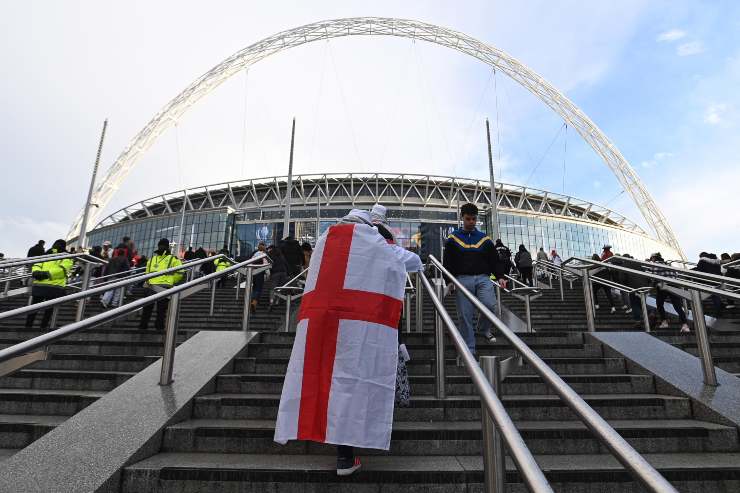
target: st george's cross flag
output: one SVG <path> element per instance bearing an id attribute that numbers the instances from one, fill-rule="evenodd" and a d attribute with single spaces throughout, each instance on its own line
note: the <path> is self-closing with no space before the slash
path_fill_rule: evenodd
<path id="1" fill-rule="evenodd" d="M 299 313 L 295 339 L 283 387 L 278 413 L 274 441 L 283 444 L 290 440 L 307 440 L 324 443 L 389 450 L 393 417 L 398 350 L 397 327 L 401 312 L 406 276 L 404 266 L 375 228 L 365 224 L 338 224 L 332 226 L 318 241 L 313 253 Z"/>

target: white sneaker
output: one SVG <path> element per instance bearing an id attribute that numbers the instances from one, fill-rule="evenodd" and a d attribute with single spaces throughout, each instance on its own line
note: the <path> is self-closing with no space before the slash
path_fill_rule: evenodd
<path id="1" fill-rule="evenodd" d="M 102 299 L 101 298 L 100 302 L 102 306 L 106 309 L 110 308 L 109 307 L 108 303 L 107 303 Z"/>
<path id="2" fill-rule="evenodd" d="M 348 476 L 352 474 L 361 468 L 361 463 L 359 457 L 355 457 L 354 460 L 353 465 L 347 467 L 343 464 L 338 464 L 337 471 L 337 476 Z"/>
<path id="3" fill-rule="evenodd" d="M 730 310 L 735 308 L 735 305 L 733 304 L 728 304 L 724 307 L 727 309 L 731 309 Z"/>
<path id="4" fill-rule="evenodd" d="M 665 329 L 669 328 L 669 324 L 667 320 L 663 320 L 659 326 L 659 328 L 664 329 Z"/>
<path id="5" fill-rule="evenodd" d="M 632 313 L 632 308 L 626 308 L 625 311 L 626 314 L 628 314 Z"/>
<path id="6" fill-rule="evenodd" d="M 622 309 L 626 311 L 629 310 L 631 311 L 631 309 L 628 305 L 624 304 L 626 305 L 623 305 Z"/>
<path id="7" fill-rule="evenodd" d="M 491 343 L 495 343 L 496 341 L 496 340 L 495 336 L 491 333 L 490 332 L 485 335 L 485 336 L 488 342 Z"/>
<path id="8" fill-rule="evenodd" d="M 599 308 L 600 308 L 598 304 L 595 304 L 594 307 L 597 311 Z"/>
<path id="9" fill-rule="evenodd" d="M 684 323 L 681 328 L 680 331 L 682 333 L 689 333 L 691 332 L 689 327 L 688 324 L 686 324 Z"/>
<path id="10" fill-rule="evenodd" d="M 615 312 L 616 314 L 616 309 L 615 307 L 611 307 L 610 313 L 614 314 Z"/>

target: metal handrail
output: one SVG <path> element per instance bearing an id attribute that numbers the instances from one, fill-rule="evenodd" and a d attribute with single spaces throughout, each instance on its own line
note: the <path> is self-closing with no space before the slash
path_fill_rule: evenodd
<path id="1" fill-rule="evenodd" d="M 625 440 L 595 411 L 553 370 L 507 326 L 498 318 L 481 302 L 466 289 L 455 277 L 450 274 L 434 256 L 430 255 L 429 260 L 442 274 L 459 289 L 478 310 L 484 316 L 492 323 L 504 338 L 508 340 L 515 350 L 571 409 L 600 441 L 609 449 L 623 466 L 651 492 L 676 492 L 675 488 L 640 454 Z"/>
<path id="2" fill-rule="evenodd" d="M 165 345 L 165 354 L 163 358 L 161 384 L 165 385 L 172 382 L 172 366 L 174 359 L 174 351 L 177 314 L 180 293 L 202 284 L 227 275 L 234 271 L 247 267 L 252 263 L 263 257 L 258 256 L 225 269 L 190 281 L 140 299 L 135 300 L 125 305 L 106 311 L 83 320 L 71 323 L 52 331 L 0 350 L 0 363 L 25 354 L 36 349 L 46 347 L 55 342 L 77 332 L 114 320 L 165 298 L 174 297 L 168 315 Z M 139 277 L 148 278 L 160 276 L 168 272 L 173 272 L 175 268 Z M 206 261 L 210 259 L 200 259 Z"/>
<path id="3" fill-rule="evenodd" d="M 497 395 L 464 341 L 459 331 L 427 278 L 419 272 L 422 284 L 429 295 L 453 342 L 486 410 L 493 421 L 506 444 L 512 458 L 516 464 L 524 482 L 532 492 L 552 492 L 550 485 L 516 427 L 500 399 Z M 484 442 L 491 437 L 484 436 Z M 505 474 L 502 470 L 498 474 Z"/>
<path id="4" fill-rule="evenodd" d="M 32 257 L 25 259 L 4 261 L 0 262 L 0 268 L 4 269 L 10 267 L 17 267 L 25 265 L 31 265 L 51 261 L 68 259 L 68 258 L 89 263 L 107 264 L 106 260 L 97 258 L 86 253 L 62 253 L 60 254 L 48 254 L 41 256 Z"/>
<path id="5" fill-rule="evenodd" d="M 102 286 L 98 286 L 82 291 L 39 303 L 25 306 L 4 312 L 0 313 L 0 321 L 10 318 L 54 307 L 70 301 L 81 300 L 88 297 L 103 293 L 110 290 L 124 287 L 156 277 L 169 274 L 204 263 L 219 257 L 219 255 L 216 256 L 198 260 L 185 264 L 160 271 L 136 276 L 132 278 L 126 279 Z"/>
<path id="6" fill-rule="evenodd" d="M 716 295 L 740 301 L 740 292 L 730 291 L 675 277 L 669 277 L 651 272 L 629 268 L 611 263 L 596 261 L 588 259 L 577 259 L 573 258 L 568 261 L 578 261 L 583 272 L 584 290 L 589 331 L 593 331 L 593 322 L 592 301 L 590 290 L 589 269 L 597 267 L 606 268 L 649 279 L 656 282 L 665 287 L 672 288 L 671 292 L 691 301 L 694 323 L 696 331 L 697 346 L 706 385 L 717 386 L 718 382 L 712 356 L 710 343 L 705 321 L 701 293 Z M 672 272 L 675 268 L 661 264 L 637 261 L 638 265 L 645 264 L 653 269 Z M 709 277 L 722 279 L 723 276 L 699 273 Z M 633 259 L 628 259 L 631 263 Z"/>
<path id="7" fill-rule="evenodd" d="M 588 259 L 580 259 L 575 257 L 569 260 L 576 260 L 582 263 L 590 264 L 590 266 L 603 267 L 639 276 L 670 285 L 674 285 L 686 289 L 695 290 L 709 294 L 722 296 L 734 299 L 740 301 L 740 293 L 717 288 L 711 286 L 674 277 L 669 277 L 641 270 L 637 270 L 607 262 L 596 261 Z M 635 261 L 642 264 L 646 264 L 654 269 L 658 268 L 662 270 L 676 270 L 667 265 L 647 262 Z M 699 273 L 722 280 L 724 277 L 711 274 Z M 629 263 L 635 262 L 633 259 L 628 259 Z"/>
<path id="8" fill-rule="evenodd" d="M 658 270 L 670 272 L 682 278 L 687 277 L 696 281 L 701 280 L 707 282 L 713 282 L 718 285 L 729 284 L 740 287 L 740 279 L 733 278 L 725 276 L 703 272 L 678 268 L 662 263 L 643 261 L 635 259 L 626 259 L 622 257 L 613 256 L 602 263 L 612 265 L 614 261 L 624 260 L 633 265 L 639 265 L 652 270 Z M 587 259 L 581 259 L 574 257 L 567 260 L 568 263 L 572 260 L 595 262 L 593 260 Z M 636 271 L 640 273 L 645 271 Z"/>
<path id="9" fill-rule="evenodd" d="M 274 288 L 277 297 L 284 299 L 286 303 L 285 310 L 285 318 L 283 326 L 283 332 L 290 332 L 290 327 L 291 310 L 292 300 L 303 297 L 304 286 L 292 285 L 295 282 L 299 281 L 308 272 L 309 268 L 307 267 L 298 274 L 283 285 Z"/>

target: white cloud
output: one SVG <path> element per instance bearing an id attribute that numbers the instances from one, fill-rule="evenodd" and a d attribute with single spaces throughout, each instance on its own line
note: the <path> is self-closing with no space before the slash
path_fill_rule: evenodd
<path id="1" fill-rule="evenodd" d="M 692 41 L 690 42 L 684 43 L 677 46 L 676 51 L 677 55 L 682 56 L 689 56 L 699 54 L 705 51 L 704 44 L 700 41 Z"/>
<path id="2" fill-rule="evenodd" d="M 651 159 L 642 161 L 641 166 L 645 168 L 652 168 L 656 166 L 661 162 L 673 156 L 673 153 L 667 152 L 656 152 Z"/>
<path id="3" fill-rule="evenodd" d="M 705 111 L 704 116 L 704 122 L 714 126 L 723 122 L 723 118 L 728 108 L 727 104 L 723 103 L 713 103 L 708 106 Z"/>
<path id="4" fill-rule="evenodd" d="M 657 42 L 673 42 L 683 38 L 686 36 L 686 32 L 682 30 L 678 29 L 671 29 L 660 34 L 656 39 Z"/>
<path id="5" fill-rule="evenodd" d="M 657 193 L 657 198 L 676 233 L 689 259 L 696 259 L 700 251 L 708 251 L 718 253 L 736 251 L 740 250 L 740 214 L 732 213 L 738 208 L 737 190 L 727 184 L 740 183 L 740 166 L 729 163 L 725 166 L 713 162 L 713 173 L 682 173 L 671 175 L 671 179 Z"/>
<path id="6" fill-rule="evenodd" d="M 42 239 L 46 241 L 47 247 L 55 240 L 59 238 L 64 238 L 68 229 L 68 224 L 58 222 L 41 220 L 22 216 L 16 216 L 12 217 L 0 218 L 0 231 L 2 231 L 2 245 L 0 245 L 0 250 L 7 257 L 23 257 L 29 248 L 38 241 Z"/>

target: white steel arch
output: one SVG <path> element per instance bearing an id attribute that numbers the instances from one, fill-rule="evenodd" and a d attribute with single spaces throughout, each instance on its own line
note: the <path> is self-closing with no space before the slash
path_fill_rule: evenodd
<path id="1" fill-rule="evenodd" d="M 633 168 L 599 128 L 571 101 L 538 74 L 501 50 L 454 30 L 414 20 L 372 17 L 360 17 L 322 21 L 284 31 L 257 42 L 234 54 L 201 76 L 163 107 L 134 138 L 119 156 L 95 190 L 91 201 L 99 207 L 91 213 L 89 224 L 95 224 L 97 218 L 143 153 L 194 104 L 230 77 L 264 58 L 284 50 L 314 41 L 349 36 L 394 36 L 421 40 L 447 47 L 471 56 L 502 72 L 524 87 L 552 109 L 588 143 L 601 157 L 617 178 L 624 190 L 628 192 L 659 240 L 684 255 L 673 230 Z M 73 223 L 67 238 L 78 236 L 82 215 L 82 210 Z"/>

